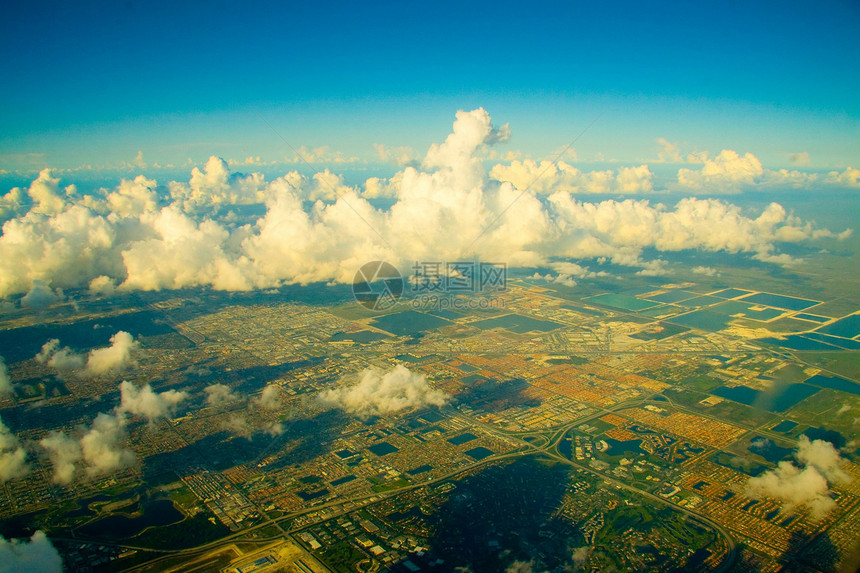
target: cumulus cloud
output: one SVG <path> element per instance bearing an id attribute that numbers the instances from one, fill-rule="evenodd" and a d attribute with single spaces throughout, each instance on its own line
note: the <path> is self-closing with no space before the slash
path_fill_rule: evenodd
<path id="1" fill-rule="evenodd" d="M 549 283 L 555 283 L 570 287 L 575 287 L 577 284 L 576 280 L 569 275 L 565 274 L 561 274 L 554 276 L 549 273 L 542 275 L 536 272 L 536 273 L 528 278 L 543 280 Z"/>
<path id="2" fill-rule="evenodd" d="M 658 155 L 659 162 L 664 163 L 682 163 L 683 161 L 678 144 L 673 143 L 664 138 L 661 137 L 656 140 L 660 148 Z"/>
<path id="3" fill-rule="evenodd" d="M 252 405 L 265 410 L 277 410 L 281 405 L 281 390 L 278 386 L 272 385 L 267 385 L 260 394 L 259 396 L 252 400 Z"/>
<path id="4" fill-rule="evenodd" d="M 96 376 L 111 372 L 119 371 L 133 364 L 132 353 L 139 345 L 128 332 L 119 331 L 110 338 L 111 343 L 108 347 L 91 350 L 88 356 L 86 366 L 86 373 L 91 376 Z"/>
<path id="5" fill-rule="evenodd" d="M 13 393 L 14 388 L 4 358 L 0 355 L 0 398 Z"/>
<path id="6" fill-rule="evenodd" d="M 783 208 L 770 206 L 761 217 L 743 215 L 731 204 L 713 200 L 681 200 L 674 208 L 646 201 L 584 203 L 574 198 L 585 193 L 639 194 L 653 191 L 653 175 L 647 165 L 584 173 L 565 162 L 555 163 L 514 160 L 510 165 L 497 165 L 488 173 L 482 162 L 488 148 L 510 135 L 507 127 L 496 128 L 484 109 L 457 112 L 452 132 L 443 143 L 431 146 L 421 163 L 410 164 L 389 179 L 369 178 L 362 191 L 345 185 L 341 177 L 327 170 L 308 178 L 293 171 L 268 182 L 261 173 L 232 173 L 224 160 L 213 156 L 202 169 L 193 168 L 189 182 L 171 182 L 159 187 L 155 181 L 141 176 L 101 191 L 98 200 L 59 190 L 59 182 L 48 171 L 32 183 L 33 195 L 41 198 L 25 214 L 7 220 L 0 235 L 0 259 L 17 263 L 0 268 L 0 298 L 32 291 L 25 300 L 49 304 L 63 294 L 56 289 L 88 287 L 93 294 L 110 295 L 114 292 L 205 287 L 235 292 L 319 281 L 350 282 L 356 270 L 366 260 L 387 260 L 407 271 L 416 260 L 504 260 L 510 266 L 545 266 L 549 260 L 600 257 L 655 272 L 641 263 L 642 249 L 692 249 L 748 253 L 779 265 L 791 260 L 776 252 L 776 242 L 799 242 L 828 235 L 826 231 L 785 213 Z M 799 172 L 765 172 L 754 155 L 724 151 L 697 170 L 680 170 L 677 187 L 688 192 L 735 191 L 748 184 L 776 181 L 802 186 L 806 180 Z M 222 206 L 265 204 L 266 212 L 254 221 L 219 215 Z M 850 187 L 860 175 L 848 170 L 821 179 Z M 390 207 L 376 207 L 367 200 L 381 197 L 392 199 Z M 772 218 L 782 208 L 782 219 Z"/>
<path id="7" fill-rule="evenodd" d="M 682 188 L 693 191 L 704 190 L 710 192 L 739 193 L 744 185 L 752 185 L 764 172 L 761 162 L 751 153 L 747 153 L 742 156 L 732 150 L 723 150 L 716 157 L 706 159 L 701 169 L 697 170 L 683 168 L 678 171 L 678 183 Z"/>
<path id="8" fill-rule="evenodd" d="M 58 370 L 61 374 L 67 372 L 82 369 L 86 363 L 86 359 L 84 355 L 75 352 L 68 347 L 60 347 L 60 343 L 59 339 L 51 339 L 42 346 L 40 351 L 34 358 L 39 362 L 47 365 Z"/>
<path id="9" fill-rule="evenodd" d="M 59 339 L 52 339 L 45 343 L 35 358 L 39 362 L 54 368 L 61 374 L 72 372 L 82 377 L 90 377 L 99 376 L 107 373 L 120 371 L 134 364 L 132 353 L 139 345 L 130 334 L 124 331 L 119 331 L 111 337 L 109 346 L 91 350 L 87 356 L 77 353 L 68 347 L 60 347 Z"/>
<path id="10" fill-rule="evenodd" d="M 539 194 L 547 194 L 561 191 L 577 194 L 635 194 L 653 191 L 653 175 L 646 164 L 635 167 L 623 167 L 616 171 L 611 170 L 584 172 L 562 161 L 555 162 L 547 161 L 538 162 L 528 159 L 523 161 L 513 161 L 509 165 L 497 164 L 490 170 L 490 177 L 501 182 L 510 182 L 517 188 L 522 190 L 527 189 Z"/>
<path id="11" fill-rule="evenodd" d="M 171 416 L 179 403 L 187 398 L 188 394 L 173 390 L 157 393 L 147 384 L 140 388 L 129 382 L 125 381 L 120 384 L 121 402 L 112 412 L 100 412 L 89 427 L 79 427 L 74 438 L 60 431 L 54 431 L 38 443 L 47 452 L 53 466 L 55 483 L 67 484 L 72 482 L 79 465 L 83 466 L 87 475 L 91 477 L 107 474 L 132 466 L 136 461 L 135 453 L 122 445 L 126 437 L 125 427 L 128 422 L 128 415 L 137 415 L 145 418 L 151 423 L 160 418 Z"/>
<path id="12" fill-rule="evenodd" d="M 48 216 L 32 210 L 23 216 L 4 222 L 0 239 L 0 260 L 15 261 L 16 265 L 6 265 L 0 272 L 0 296 L 30 292 L 21 304 L 49 304 L 59 299 L 55 288 L 76 287 L 86 284 L 96 276 L 124 276 L 120 252 L 114 249 L 116 236 L 130 226 L 126 220 L 112 221 L 81 205 L 72 205 L 56 215 Z"/>
<path id="13" fill-rule="evenodd" d="M 583 546 L 574 549 L 571 556 L 571 560 L 575 565 L 580 566 L 584 564 L 588 559 L 590 555 L 591 549 L 589 546 Z"/>
<path id="14" fill-rule="evenodd" d="M 79 441 L 68 436 L 64 433 L 59 431 L 51 431 L 48 436 L 42 439 L 39 443 L 48 453 L 54 469 L 53 482 L 64 485 L 69 483 L 73 480 L 76 470 L 76 464 L 83 459 L 83 453 Z"/>
<path id="15" fill-rule="evenodd" d="M 342 152 L 338 151 L 333 151 L 326 145 L 312 148 L 302 145 L 296 151 L 296 155 L 285 158 L 287 163 L 333 163 L 337 164 L 348 163 L 354 163 L 360 161 L 359 157 L 347 156 Z"/>
<path id="16" fill-rule="evenodd" d="M 212 384 L 203 389 L 207 396 L 206 401 L 208 406 L 213 407 L 219 407 L 225 404 L 237 401 L 241 399 L 238 395 L 234 394 L 229 387 L 223 384 Z"/>
<path id="17" fill-rule="evenodd" d="M 0 419 L 0 483 L 19 478 L 27 474 L 30 470 L 26 460 L 27 456 L 26 450 L 20 446 L 18 439 Z"/>
<path id="18" fill-rule="evenodd" d="M 116 293 L 116 281 L 110 277 L 104 275 L 100 275 L 89 282 L 89 290 L 90 294 L 97 296 L 111 297 Z"/>
<path id="19" fill-rule="evenodd" d="M 178 404 L 188 398 L 188 393 L 174 390 L 169 390 L 162 392 L 154 392 L 149 384 L 139 387 L 128 381 L 123 381 L 119 386 L 121 394 L 121 402 L 117 410 L 120 414 L 127 413 L 144 417 L 151 423 L 158 419 L 173 416 Z"/>
<path id="20" fill-rule="evenodd" d="M 223 423 L 222 427 L 233 435 L 250 439 L 253 433 L 253 431 L 245 416 L 236 414 L 231 416 Z"/>
<path id="21" fill-rule="evenodd" d="M 142 169 L 146 168 L 147 164 L 144 160 L 142 150 L 138 150 L 138 151 L 135 157 L 132 161 L 132 164 L 136 167 Z"/>
<path id="22" fill-rule="evenodd" d="M 849 166 L 843 172 L 835 171 L 829 172 L 825 178 L 825 182 L 833 185 L 854 188 L 860 188 L 860 169 L 854 168 Z"/>
<path id="23" fill-rule="evenodd" d="M 122 179 L 119 185 L 115 190 L 108 193 L 106 199 L 108 211 L 121 217 L 138 216 L 147 211 L 155 211 L 160 203 L 156 190 L 157 184 L 155 180 L 148 179 L 141 174 L 132 180 Z"/>
<path id="24" fill-rule="evenodd" d="M 702 266 L 697 266 L 692 269 L 693 273 L 702 275 L 707 276 L 718 276 L 719 272 L 712 267 Z"/>
<path id="25" fill-rule="evenodd" d="M 846 481 L 850 478 L 840 467 L 842 461 L 838 453 L 830 442 L 819 440 L 810 441 L 806 436 L 802 435 L 799 440 L 798 447 L 795 457 L 801 465 L 797 465 L 791 461 L 781 461 L 775 469 L 749 479 L 745 487 L 745 494 L 755 497 L 772 497 L 782 501 L 787 512 L 799 506 L 807 508 L 812 518 L 818 520 L 827 515 L 837 505 L 829 494 L 829 483 Z"/>
<path id="26" fill-rule="evenodd" d="M 47 284 L 38 279 L 33 281 L 31 288 L 21 300 L 21 306 L 27 308 L 38 309 L 46 307 L 60 301 L 64 298 L 61 290 L 52 290 Z"/>
<path id="27" fill-rule="evenodd" d="M 529 561 L 527 562 L 523 561 L 515 560 L 506 567 L 505 573 L 534 573 L 534 561 Z"/>
<path id="28" fill-rule="evenodd" d="M 86 464 L 86 471 L 91 477 L 114 472 L 133 465 L 136 461 L 135 453 L 121 446 L 126 436 L 122 414 L 116 415 L 105 413 L 99 413 L 94 420 L 90 428 L 80 439 L 80 446 L 83 460 Z"/>
<path id="29" fill-rule="evenodd" d="M 264 190 L 265 184 L 263 174 L 255 173 L 246 176 L 240 173 L 231 173 L 227 162 L 221 158 L 212 155 L 202 170 L 196 167 L 192 168 L 191 177 L 188 183 L 172 182 L 168 183 L 168 191 L 176 206 L 183 211 L 191 212 L 215 206 L 260 203 L 265 199 Z"/>
<path id="30" fill-rule="evenodd" d="M 401 166 L 409 165 L 417 163 L 418 158 L 412 148 L 404 146 L 400 146 L 390 147 L 380 143 L 374 143 L 374 147 L 381 161 Z"/>
<path id="31" fill-rule="evenodd" d="M 53 176 L 51 169 L 45 169 L 40 172 L 38 178 L 31 183 L 28 193 L 34 204 L 31 211 L 35 213 L 53 215 L 59 213 L 65 207 L 65 194 L 60 191 L 59 187 L 60 179 Z M 67 191 L 71 192 L 74 188 L 68 188 Z"/>
<path id="32" fill-rule="evenodd" d="M 433 405 L 442 406 L 450 399 L 446 393 L 429 387 L 425 375 L 412 372 L 402 365 L 398 365 L 387 372 L 373 369 L 364 370 L 359 376 L 356 384 L 342 380 L 338 387 L 321 392 L 317 398 L 325 405 L 342 409 L 350 414 L 362 417 L 389 415 L 403 410 Z"/>
<path id="33" fill-rule="evenodd" d="M 9 540 L 0 535 L 0 573 L 13 573 L 25 571 L 29 573 L 61 573 L 63 564 L 61 557 L 43 531 L 36 531 L 28 541 L 15 539 Z"/>
<path id="34" fill-rule="evenodd" d="M 18 187 L 14 187 L 8 192 L 0 197 L 0 223 L 12 218 L 19 216 L 28 209 L 24 205 L 24 191 Z"/>

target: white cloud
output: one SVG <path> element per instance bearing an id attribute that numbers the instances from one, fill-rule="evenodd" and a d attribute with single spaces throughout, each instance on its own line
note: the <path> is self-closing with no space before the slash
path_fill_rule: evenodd
<path id="1" fill-rule="evenodd" d="M 73 480 L 76 470 L 76 464 L 83 459 L 83 453 L 79 441 L 69 437 L 62 432 L 58 431 L 53 431 L 46 437 L 42 439 L 39 443 L 48 453 L 54 468 L 53 482 L 60 484 L 68 484 Z"/>
<path id="2" fill-rule="evenodd" d="M 120 371 L 134 364 L 131 354 L 139 345 L 128 332 L 119 331 L 110 338 L 110 346 L 91 350 L 88 356 L 86 366 L 86 374 L 90 376 L 98 376 L 106 373 Z"/>
<path id="3" fill-rule="evenodd" d="M 56 369 L 61 373 L 82 369 L 86 363 L 86 359 L 83 355 L 76 353 L 68 347 L 59 347 L 60 343 L 59 339 L 51 339 L 43 345 L 40 352 L 36 355 L 35 359 L 39 362 Z"/>
<path id="4" fill-rule="evenodd" d="M 701 266 L 697 266 L 692 269 L 692 273 L 699 274 L 706 276 L 718 276 L 719 272 L 715 269 L 711 267 Z"/>
<path id="5" fill-rule="evenodd" d="M 498 181 L 511 183 L 518 189 L 523 190 L 527 189 L 538 194 L 548 194 L 556 192 L 567 192 L 577 194 L 629 194 L 646 193 L 653 190 L 653 175 L 646 164 L 635 167 L 622 167 L 616 172 L 611 170 L 584 172 L 562 161 L 555 162 L 547 161 L 538 162 L 528 159 L 523 161 L 513 161 L 509 165 L 497 164 L 490 170 L 490 177 Z"/>
<path id="6" fill-rule="evenodd" d="M 505 573 L 534 573 L 534 561 L 528 561 L 528 562 L 516 560 L 511 563 L 505 568 Z"/>
<path id="7" fill-rule="evenodd" d="M 441 406 L 448 402 L 449 396 L 443 392 L 432 388 L 428 385 L 424 375 L 412 372 L 402 365 L 398 365 L 387 372 L 370 369 L 364 371 L 359 375 L 357 383 L 341 380 L 338 387 L 321 392 L 317 397 L 324 405 L 340 408 L 350 414 L 362 417 L 378 415 L 382 416 L 392 414 L 407 409 L 412 409 L 432 405 Z"/>
<path id="8" fill-rule="evenodd" d="M 27 308 L 40 309 L 61 301 L 64 298 L 61 290 L 54 291 L 41 280 L 34 280 L 31 288 L 21 300 L 21 306 Z"/>
<path id="9" fill-rule="evenodd" d="M 551 274 L 542 275 L 536 272 L 529 278 L 541 280 L 544 280 L 549 283 L 555 283 L 570 287 L 574 287 L 578 284 L 575 279 L 569 275 L 565 274 L 561 274 L 554 276 Z"/>
<path id="10" fill-rule="evenodd" d="M 59 186 L 60 178 L 54 178 L 50 169 L 45 169 L 40 172 L 38 178 L 31 183 L 28 193 L 34 204 L 31 210 L 34 213 L 51 215 L 55 215 L 61 212 L 65 206 L 65 197 L 60 191 Z"/>
<path id="11" fill-rule="evenodd" d="M 18 439 L 0 419 L 0 483 L 15 479 L 20 478 L 29 473 L 30 469 L 26 461 L 27 455 L 26 450 L 20 446 Z"/>
<path id="12" fill-rule="evenodd" d="M 94 420 L 90 428 L 80 439 L 80 445 L 83 459 L 87 466 L 87 475 L 94 476 L 111 473 L 124 468 L 132 466 L 136 461 L 136 457 L 132 451 L 124 448 L 121 445 L 125 438 L 124 421 L 122 415 L 113 415 L 105 413 L 99 413 Z"/>
<path id="13" fill-rule="evenodd" d="M 767 496 L 781 500 L 786 510 L 790 511 L 799 506 L 807 507 L 813 519 L 818 520 L 825 516 L 837 505 L 829 494 L 829 483 L 849 480 L 848 476 L 840 467 L 842 461 L 838 453 L 829 442 L 821 440 L 810 441 L 806 436 L 802 435 L 799 440 L 796 458 L 804 466 L 799 466 L 790 461 L 781 461 L 775 469 L 749 479 L 745 487 L 746 494 L 753 497 Z"/>
<path id="14" fill-rule="evenodd" d="M 373 145 L 378 155 L 380 160 L 386 163 L 392 163 L 396 165 L 403 166 L 416 163 L 418 159 L 413 149 L 405 146 L 400 146 L 390 147 L 380 143 L 374 143 Z"/>
<path id="15" fill-rule="evenodd" d="M 0 398 L 13 393 L 14 389 L 4 358 L 0 355 Z"/>
<path id="16" fill-rule="evenodd" d="M 62 374 L 72 372 L 81 377 L 93 377 L 122 370 L 134 364 L 132 353 L 139 345 L 130 334 L 124 331 L 119 331 L 111 337 L 109 346 L 91 350 L 87 356 L 77 353 L 68 347 L 60 347 L 59 339 L 51 339 L 44 344 L 34 359 L 55 369 Z"/>
<path id="17" fill-rule="evenodd" d="M 142 174 L 131 180 L 122 179 L 118 187 L 113 191 L 107 194 L 106 201 L 106 206 L 109 211 L 120 217 L 138 216 L 145 212 L 157 210 L 159 200 L 156 190 L 157 184 L 155 180 L 147 179 Z"/>
<path id="18" fill-rule="evenodd" d="M 741 156 L 733 150 L 724 150 L 712 159 L 706 159 L 702 168 L 698 170 L 683 168 L 678 171 L 678 184 L 683 189 L 694 191 L 733 193 L 740 192 L 744 185 L 753 185 L 763 174 L 764 170 L 759 160 L 751 152 Z"/>
<path id="19" fill-rule="evenodd" d="M 114 276 L 123 276 L 124 272 L 119 251 L 114 249 L 114 243 L 117 233 L 124 232 L 129 225 L 122 221 L 112 222 L 92 212 L 89 208 L 74 204 L 55 216 L 47 216 L 31 211 L 22 217 L 4 222 L 0 242 L 0 260 L 15 261 L 15 265 L 5 265 L 0 272 L 0 296 L 4 297 L 12 294 L 30 292 L 29 296 L 35 305 L 38 292 L 39 305 L 49 304 L 59 299 L 58 294 L 52 289 L 81 286 L 99 275 Z"/>
<path id="20" fill-rule="evenodd" d="M 272 385 L 267 385 L 260 394 L 260 395 L 253 400 L 251 404 L 265 410 L 277 410 L 281 405 L 281 390 L 278 386 Z"/>
<path id="21" fill-rule="evenodd" d="M 824 180 L 829 184 L 853 188 L 860 188 L 860 170 L 849 166 L 843 172 L 833 171 L 828 173 Z"/>
<path id="22" fill-rule="evenodd" d="M 408 166 L 387 180 L 368 178 L 363 192 L 345 185 L 341 177 L 326 170 L 309 179 L 293 171 L 268 183 L 261 173 L 231 173 L 225 161 L 213 156 L 202 170 L 194 168 L 188 183 L 169 182 L 160 198 L 156 181 L 140 176 L 102 191 L 99 200 L 61 193 L 51 173 L 42 173 L 32 186 L 41 199 L 26 214 L 5 221 L 0 239 L 0 260 L 17 262 L 0 268 L 0 298 L 30 292 L 24 302 L 47 304 L 63 296 L 57 289 L 89 287 L 93 294 L 109 295 L 117 291 L 209 287 L 220 290 L 239 291 L 321 281 L 350 282 L 358 266 L 373 259 L 388 260 L 407 272 L 415 260 L 497 260 L 515 266 L 544 266 L 552 259 L 605 257 L 653 273 L 657 267 L 646 267 L 641 260 L 643 249 L 743 252 L 778 265 L 795 262 L 777 252 L 778 241 L 799 242 L 832 235 L 771 205 L 761 217 L 745 216 L 735 205 L 713 200 L 682 199 L 673 209 L 643 201 L 579 202 L 572 194 L 596 193 L 639 194 L 653 191 L 653 176 L 647 165 L 586 173 L 566 163 L 519 161 L 493 167 L 489 176 L 482 162 L 488 147 L 507 136 L 508 128 L 494 128 L 486 110 L 459 112 L 446 142 L 431 146 L 420 167 Z M 725 151 L 696 170 L 681 170 L 679 188 L 710 193 L 738 189 L 747 184 L 805 185 L 812 180 L 795 171 L 764 172 L 755 156 Z M 253 223 L 238 224 L 236 214 L 219 216 L 225 206 L 264 202 L 267 211 Z M 859 177 L 849 170 L 820 179 L 849 185 Z M 376 208 L 366 200 L 375 196 L 395 199 L 389 208 Z M 531 191 L 521 191 L 534 179 Z M 781 210 L 782 220 L 771 216 Z"/>
<path id="23" fill-rule="evenodd" d="M 98 296 L 111 297 L 116 293 L 116 281 L 110 277 L 104 275 L 100 275 L 89 282 L 89 291 L 91 295 Z"/>
<path id="24" fill-rule="evenodd" d="M 21 215 L 22 211 L 26 211 L 24 204 L 24 191 L 18 187 L 14 187 L 4 195 L 0 196 L 0 223 L 10 219 Z"/>
<path id="25" fill-rule="evenodd" d="M 312 164 L 325 163 L 346 164 L 360 162 L 359 158 L 345 155 L 339 151 L 332 151 L 327 145 L 311 148 L 303 145 L 298 147 L 296 155 L 285 157 L 287 163 L 303 164 L 306 163 Z"/>
<path id="26" fill-rule="evenodd" d="M 152 422 L 160 418 L 169 417 L 173 415 L 179 403 L 188 398 L 188 393 L 174 390 L 168 390 L 160 393 L 153 391 L 150 385 L 146 384 L 140 388 L 128 381 L 123 381 L 119 386 L 121 394 L 121 403 L 117 410 L 118 414 L 127 413 L 141 416 Z"/>
<path id="27" fill-rule="evenodd" d="M 202 170 L 196 167 L 192 169 L 189 183 L 172 182 L 168 184 L 169 193 L 175 204 L 180 210 L 191 212 L 215 206 L 260 203 L 265 199 L 264 189 L 265 183 L 263 174 L 255 173 L 246 176 L 238 173 L 230 173 L 227 162 L 220 158 L 211 156 Z"/>
<path id="28" fill-rule="evenodd" d="M 671 142 L 664 138 L 661 137 L 656 140 L 661 149 L 658 154 L 659 162 L 666 163 L 683 163 L 684 161 L 681 155 L 680 148 L 677 144 Z"/>
<path id="29" fill-rule="evenodd" d="M 60 573 L 63 567 L 62 558 L 44 533 L 40 530 L 35 532 L 29 540 L 6 539 L 0 535 L 0 573 Z"/>
<path id="30" fill-rule="evenodd" d="M 240 400 L 240 396 L 233 393 L 229 387 L 223 384 L 212 384 L 203 389 L 207 396 L 206 401 L 208 406 L 213 407 L 219 407 L 226 404 Z"/>
<path id="31" fill-rule="evenodd" d="M 122 445 L 126 438 L 125 426 L 128 422 L 127 415 L 140 415 L 151 423 L 159 418 L 171 415 L 179 403 L 187 398 L 187 393 L 172 390 L 159 393 L 154 392 L 148 384 L 140 388 L 128 382 L 120 383 L 121 403 L 110 413 L 99 413 L 88 428 L 84 426 L 78 428 L 77 437 L 71 437 L 60 431 L 53 431 L 38 443 L 47 452 L 54 468 L 54 482 L 61 484 L 72 483 L 79 465 L 83 466 L 87 475 L 91 477 L 107 474 L 135 465 L 136 459 L 134 452 Z"/>
<path id="32" fill-rule="evenodd" d="M 247 439 L 251 438 L 253 431 L 245 416 L 236 414 L 230 416 L 227 420 L 223 422 L 222 427 L 232 434 L 238 437 L 243 437 Z"/>

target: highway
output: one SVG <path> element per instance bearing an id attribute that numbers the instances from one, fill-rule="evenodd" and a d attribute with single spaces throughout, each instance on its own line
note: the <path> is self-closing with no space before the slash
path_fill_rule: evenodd
<path id="1" fill-rule="evenodd" d="M 640 405 L 651 400 L 650 396 L 626 401 L 594 412 L 584 417 L 549 431 L 518 435 L 502 431 L 497 427 L 474 419 L 451 407 L 445 407 L 445 414 L 460 419 L 472 427 L 478 427 L 498 439 L 519 444 L 519 448 L 511 452 L 492 456 L 426 481 L 379 493 L 366 494 L 349 498 L 343 498 L 290 513 L 275 519 L 265 521 L 214 541 L 189 548 L 172 550 L 158 550 L 125 544 L 97 543 L 103 545 L 167 554 L 132 569 L 129 571 L 146 571 L 161 562 L 184 556 L 190 559 L 202 557 L 206 552 L 213 552 L 240 541 L 244 543 L 269 543 L 281 539 L 282 535 L 261 539 L 244 539 L 249 533 L 274 524 L 288 535 L 305 528 L 307 524 L 297 528 L 289 528 L 288 523 L 300 516 L 340 506 L 340 511 L 325 514 L 327 519 L 351 512 L 363 506 L 417 489 L 434 485 L 486 465 L 509 459 L 532 455 L 541 455 L 591 474 L 615 486 L 632 492 L 658 504 L 672 508 L 705 525 L 719 534 L 725 540 L 728 550 L 717 571 L 728 571 L 734 564 L 737 557 L 737 545 L 729 531 L 711 519 L 660 497 L 614 478 L 568 458 L 558 451 L 558 447 L 566 434 L 574 427 L 616 411 Z M 522 437 L 541 437 L 543 443 L 532 443 Z M 81 543 L 85 540 L 54 538 L 58 540 Z"/>

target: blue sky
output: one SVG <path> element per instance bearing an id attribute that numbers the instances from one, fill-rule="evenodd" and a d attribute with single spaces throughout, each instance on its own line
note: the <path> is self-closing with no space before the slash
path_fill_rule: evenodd
<path id="1" fill-rule="evenodd" d="M 456 110 L 484 106 L 498 123 L 509 122 L 514 134 L 507 147 L 541 159 L 564 145 L 597 116 L 601 118 L 575 146 L 581 160 L 602 157 L 632 163 L 656 158 L 660 136 L 679 145 L 683 152 L 732 150 L 754 153 L 767 167 L 790 167 L 789 154 L 808 152 L 810 168 L 839 168 L 860 163 L 860 42 L 856 41 L 860 10 L 858 2 L 665 2 L 523 3 L 383 2 L 368 6 L 358 2 L 186 3 L 179 7 L 167 3 L 131 1 L 96 3 L 34 2 L 5 8 L 0 23 L 0 70 L 5 86 L 0 95 L 0 167 L 8 170 L 110 164 L 132 160 L 139 149 L 147 161 L 180 164 L 189 156 L 197 163 L 212 154 L 239 159 L 251 155 L 272 161 L 292 154 L 261 120 L 261 114 L 295 147 L 326 145 L 349 156 L 374 159 L 373 143 L 410 146 L 421 152 L 447 135 Z"/>

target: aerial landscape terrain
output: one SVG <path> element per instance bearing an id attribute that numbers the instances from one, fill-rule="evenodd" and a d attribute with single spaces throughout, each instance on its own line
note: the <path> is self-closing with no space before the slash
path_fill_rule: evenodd
<path id="1" fill-rule="evenodd" d="M 507 4 L 417 6 L 271 3 L 253 9 L 229 3 L 175 5 L 129 2 L 16 7 L 1 25 L 5 75 L 15 87 L 0 98 L 0 573 L 13 572 L 573 572 L 852 572 L 860 568 L 860 117 L 856 2 L 836 2 L 819 12 L 793 1 L 776 12 L 765 6 L 689 7 L 689 13 L 622 2 L 593 7 L 548 4 L 545 13 Z"/>

